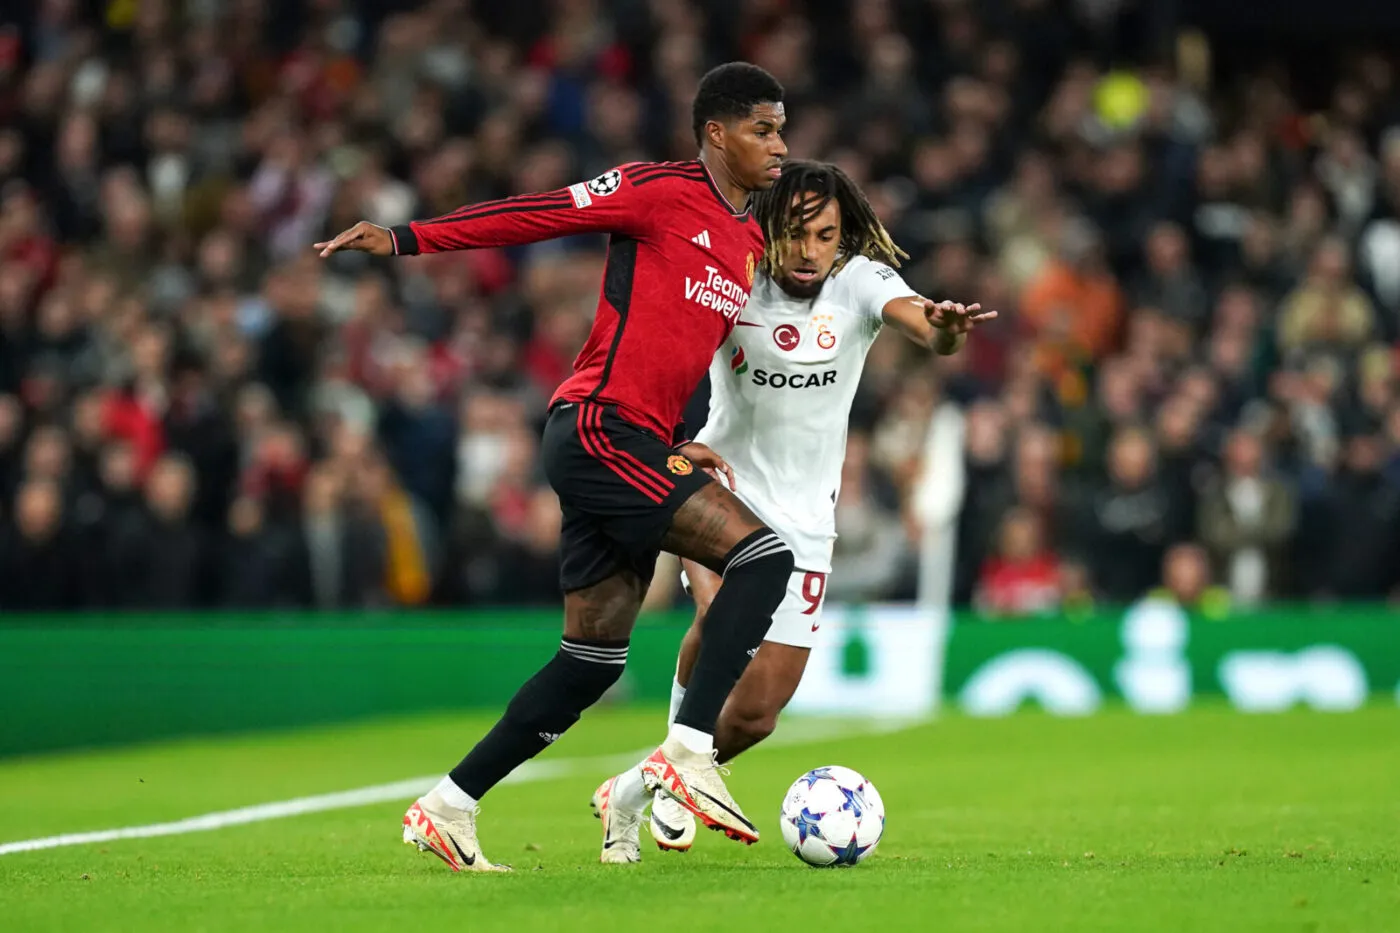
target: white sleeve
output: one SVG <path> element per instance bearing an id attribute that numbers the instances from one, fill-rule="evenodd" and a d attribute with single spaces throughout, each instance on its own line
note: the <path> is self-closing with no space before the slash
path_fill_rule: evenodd
<path id="1" fill-rule="evenodd" d="M 846 272 L 849 276 L 848 293 L 852 308 L 864 318 L 870 319 L 877 325 L 882 322 L 882 312 L 885 305 L 893 299 L 916 296 L 917 292 L 905 282 L 897 270 L 885 264 L 861 256 L 851 260 Z"/>

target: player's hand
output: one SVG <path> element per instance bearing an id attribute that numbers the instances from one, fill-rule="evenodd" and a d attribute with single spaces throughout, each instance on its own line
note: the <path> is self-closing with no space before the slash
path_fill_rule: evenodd
<path id="1" fill-rule="evenodd" d="M 729 464 L 716 452 L 705 444 L 692 441 L 681 446 L 677 451 L 686 457 L 694 464 L 722 485 L 726 483 L 731 491 L 736 488 L 733 471 Z"/>
<path id="2" fill-rule="evenodd" d="M 924 315 L 931 327 L 956 336 L 969 333 L 978 325 L 994 319 L 999 315 L 995 310 L 982 312 L 980 302 L 967 305 L 949 300 L 936 302 L 930 299 L 918 299 L 923 303 Z"/>
<path id="3" fill-rule="evenodd" d="M 322 259 L 342 250 L 361 251 L 377 256 L 390 256 L 394 254 L 393 239 L 387 228 L 362 221 L 328 241 L 313 244 Z"/>

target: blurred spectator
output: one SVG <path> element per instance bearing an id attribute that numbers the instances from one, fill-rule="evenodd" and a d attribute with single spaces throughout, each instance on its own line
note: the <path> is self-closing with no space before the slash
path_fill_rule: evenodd
<path id="1" fill-rule="evenodd" d="M 869 438 L 853 431 L 848 437 L 847 450 L 837 503 L 837 523 L 841 531 L 835 545 L 826 597 L 835 601 L 877 600 L 886 597 L 898 580 L 905 555 L 905 538 L 894 507 L 893 492 L 869 463 Z"/>
<path id="2" fill-rule="evenodd" d="M 1204 467 L 1204 452 L 1200 438 L 1201 430 L 1199 408 L 1189 400 L 1175 395 L 1162 404 L 1157 413 L 1155 438 L 1158 451 L 1158 471 L 1170 502 L 1173 513 L 1179 516 L 1177 523 L 1182 537 L 1194 537 L 1196 531 L 1198 474 Z"/>
<path id="3" fill-rule="evenodd" d="M 1196 334 L 1202 330 L 1210 309 L 1208 295 L 1198 272 L 1190 265 L 1189 244 L 1183 231 L 1174 223 L 1158 223 L 1148 234 L 1144 249 L 1146 269 L 1134 290 L 1133 299 L 1137 307 L 1158 309 L 1174 320 L 1187 324 Z"/>
<path id="4" fill-rule="evenodd" d="M 350 481 L 350 511 L 369 527 L 377 528 L 383 539 L 384 559 L 379 575 L 388 600 L 397 605 L 420 605 L 428 599 L 438 562 L 438 540 L 431 517 L 421 503 L 399 484 L 386 461 L 376 453 L 368 453 L 354 466 Z"/>
<path id="5" fill-rule="evenodd" d="M 1036 332 L 1041 369 L 1048 375 L 1057 375 L 1066 369 L 1099 359 L 1112 347 L 1118 336 L 1123 310 L 1123 297 L 1113 274 L 1106 264 L 1102 236 L 1087 220 L 1072 219 L 1065 222 L 1060 233 L 1056 257 L 1028 284 L 1021 305 L 1023 318 Z"/>
<path id="6" fill-rule="evenodd" d="M 178 455 L 167 455 L 154 464 L 145 488 L 145 509 L 135 514 L 116 532 L 112 556 L 120 571 L 118 587 L 127 606 L 139 609 L 169 609 L 210 605 L 215 601 L 213 536 L 190 520 L 197 479 L 190 461 Z"/>
<path id="7" fill-rule="evenodd" d="M 1081 491 L 1074 487 L 1071 480 L 1060 474 L 1061 438 L 1045 425 L 1031 425 L 1021 429 L 1016 438 L 1013 477 L 1016 502 L 1035 514 L 1042 534 L 1055 551 L 1074 540 L 1079 520 L 1077 513 Z"/>
<path id="8" fill-rule="evenodd" d="M 81 606 L 81 590 L 74 585 L 73 568 L 76 564 L 75 548 L 63 529 L 64 509 L 60 484 L 52 478 L 33 478 L 23 482 L 14 501 L 14 521 L 0 546 L 0 609 L 11 612 L 55 611 Z"/>
<path id="9" fill-rule="evenodd" d="M 1280 349 L 1286 354 L 1297 354 L 1312 350 L 1355 351 L 1371 335 L 1376 323 L 1374 310 L 1368 297 L 1351 281 L 1347 246 L 1339 239 L 1329 238 L 1318 245 L 1312 259 L 1308 278 L 1284 299 L 1279 315 L 1278 336 Z"/>
<path id="10" fill-rule="evenodd" d="M 557 498 L 550 489 L 535 489 L 530 499 L 522 527 L 495 552 L 496 573 L 494 589 L 477 594 L 487 602 L 503 604 L 533 601 L 533 594 L 557 587 L 559 568 L 558 551 L 562 520 Z"/>
<path id="11" fill-rule="evenodd" d="M 425 366 L 426 361 L 420 357 L 405 357 L 397 374 L 398 386 L 379 411 L 378 434 L 387 456 L 409 493 L 417 497 L 431 512 L 438 527 L 444 526 L 451 510 L 456 468 L 455 446 L 457 430 L 452 416 L 436 403 L 431 377 Z"/>
<path id="12" fill-rule="evenodd" d="M 226 512 L 238 469 L 238 450 L 231 421 L 211 390 L 202 360 L 191 356 L 174 361 L 171 376 L 170 397 L 164 419 L 163 430 L 169 448 L 188 457 L 199 480 L 191 512 L 192 522 L 213 527 Z"/>
<path id="13" fill-rule="evenodd" d="M 1293 495 L 1282 482 L 1265 474 L 1263 445 L 1255 433 L 1242 429 L 1232 432 L 1225 447 L 1222 475 L 1210 484 L 1202 494 L 1197 522 L 1203 543 L 1208 548 L 1220 579 L 1227 583 L 1232 599 L 1240 605 L 1253 605 L 1278 592 L 1285 571 L 1283 549 L 1293 529 L 1296 508 Z"/>
<path id="14" fill-rule="evenodd" d="M 12 498 L 20 477 L 20 468 L 22 443 L 24 436 L 24 411 L 19 399 L 11 395 L 0 395 L 0 495 L 7 501 Z"/>
<path id="15" fill-rule="evenodd" d="M 119 441 L 109 444 L 101 450 L 96 468 L 97 480 L 95 485 L 79 497 L 73 515 L 74 532 L 81 549 L 79 578 L 82 583 L 86 604 L 94 608 L 132 605 L 137 595 L 128 588 L 128 561 L 132 558 L 125 549 L 144 518 L 137 455 L 133 445 Z"/>
<path id="16" fill-rule="evenodd" d="M 1378 600 L 1400 596 L 1400 487 L 1382 472 L 1385 442 L 1379 434 L 1366 427 L 1347 437 L 1343 445 L 1340 465 L 1325 501 L 1330 527 L 1326 536 L 1326 594 L 1340 598 Z"/>
<path id="17" fill-rule="evenodd" d="M 260 500 L 244 495 L 234 500 L 229 509 L 227 534 L 223 540 L 219 563 L 219 603 L 221 607 L 239 609 L 287 608 L 310 605 L 309 576 L 298 552 L 300 542 L 294 530 L 286 525 L 268 522 L 265 507 Z"/>
<path id="18" fill-rule="evenodd" d="M 1033 149 L 1020 154 L 1014 174 L 1007 184 L 988 199 L 985 221 L 989 238 L 1000 253 L 1002 270 L 1017 288 L 1023 287 L 1052 258 L 1053 246 L 1045 237 L 1046 219 L 1054 216 L 1056 188 L 1055 167 L 1049 154 Z"/>
<path id="19" fill-rule="evenodd" d="M 1169 548 L 1164 556 L 1161 586 L 1147 594 L 1153 598 L 1171 601 L 1185 609 L 1199 613 L 1207 618 L 1218 619 L 1228 613 L 1231 602 L 1229 591 L 1213 584 L 1209 556 L 1202 546 L 1192 543 L 1180 543 Z"/>
<path id="20" fill-rule="evenodd" d="M 301 433 L 292 422 L 262 422 L 263 414 L 252 414 L 244 454 L 245 461 L 238 485 L 241 493 L 261 501 L 276 520 L 283 520 L 295 513 L 308 467 L 304 442 Z"/>
<path id="21" fill-rule="evenodd" d="M 1092 475 L 1104 471 L 1110 440 L 1120 429 L 1133 426 L 1141 420 L 1145 409 L 1145 388 L 1142 367 L 1128 357 L 1118 356 L 1105 361 L 1098 367 L 1093 403 L 1079 406 L 1067 413 L 1066 422 L 1078 451 L 1078 462 L 1081 468 Z"/>
<path id="22" fill-rule="evenodd" d="M 1110 443 L 1107 461 L 1108 484 L 1093 495 L 1086 533 L 1086 554 L 1094 571 L 1096 587 L 1110 602 L 1125 603 L 1144 593 L 1156 580 L 1164 550 L 1173 538 L 1176 517 L 1171 514 L 1171 501 L 1158 473 L 1156 449 L 1149 435 L 1142 428 L 1122 428 Z"/>
<path id="23" fill-rule="evenodd" d="M 311 604 L 320 609 L 358 608 L 384 605 L 384 562 L 385 544 L 382 528 L 369 519 L 345 507 L 342 478 L 330 466 L 320 466 L 309 472 L 305 486 L 304 513 L 300 526 Z"/>
<path id="24" fill-rule="evenodd" d="M 1002 520 L 997 554 L 984 563 L 974 603 L 980 610 L 994 616 L 1022 616 L 1044 614 L 1058 608 L 1062 594 L 1060 569 L 1056 558 L 1044 548 L 1038 518 L 1027 509 L 1012 509 Z"/>
<path id="25" fill-rule="evenodd" d="M 985 401 L 972 405 L 967 414 L 965 433 L 965 451 L 966 491 L 957 531 L 957 568 L 955 572 L 954 597 L 960 602 L 970 601 L 983 564 L 993 553 L 994 536 L 1004 514 L 1015 502 L 1015 488 L 1009 453 L 1004 413 L 996 403 Z"/>
<path id="26" fill-rule="evenodd" d="M 1072 621 L 1081 621 L 1092 615 L 1096 607 L 1096 596 L 1089 567 L 1081 561 L 1068 558 L 1060 564 L 1059 590 L 1061 595 L 1061 609 L 1065 616 Z"/>
<path id="27" fill-rule="evenodd" d="M 326 335 L 324 324 L 316 317 L 320 268 L 313 257 L 305 257 L 288 266 L 273 271 L 265 286 L 268 304 L 276 319 L 264 336 L 258 354 L 260 375 L 273 393 L 284 413 L 302 414 L 315 372 L 316 356 Z"/>

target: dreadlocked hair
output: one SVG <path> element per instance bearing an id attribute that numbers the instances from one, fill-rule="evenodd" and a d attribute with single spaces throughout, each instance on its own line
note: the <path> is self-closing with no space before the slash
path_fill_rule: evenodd
<path id="1" fill-rule="evenodd" d="M 862 191 L 841 168 L 833 164 L 801 160 L 788 160 L 783 163 L 781 175 L 771 188 L 754 194 L 754 215 L 761 227 L 766 243 L 762 268 L 772 277 L 776 275 L 787 248 L 796 234 L 834 199 L 842 218 L 838 257 L 832 271 L 839 271 L 851 257 L 861 255 L 897 268 L 908 255 L 894 243 Z"/>

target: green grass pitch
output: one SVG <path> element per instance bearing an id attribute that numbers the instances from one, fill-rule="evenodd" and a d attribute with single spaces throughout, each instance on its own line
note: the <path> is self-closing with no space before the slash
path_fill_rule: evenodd
<path id="1" fill-rule="evenodd" d="M 499 787 L 484 803 L 482 837 L 489 856 L 517 867 L 512 876 L 457 875 L 399 842 L 399 820 L 408 799 L 186 835 L 0 855 L 0 929 L 98 931 L 451 930 L 469 933 L 606 930 L 1117 931 L 1400 931 L 1400 709 L 1375 706 L 1354 714 L 1245 716 L 1215 707 L 1157 719 L 1116 711 L 1074 721 L 1027 713 L 995 721 L 949 716 L 902 731 L 880 732 L 794 719 L 779 728 L 789 741 L 759 748 L 738 761 L 730 785 L 766 836 L 750 849 L 705 832 L 689 855 L 666 855 L 647 845 L 641 866 L 598 865 L 598 825 L 588 813 L 587 798 L 605 774 L 597 763 L 562 764 L 556 777 Z M 471 714 L 0 761 L 0 842 L 172 820 L 214 811 L 439 773 L 487 726 L 488 719 Z M 783 791 L 806 768 L 833 763 L 855 767 L 876 783 L 888 805 L 887 835 L 872 859 L 853 869 L 813 870 L 784 849 L 775 819 Z M 660 711 L 631 709 L 595 712 L 542 758 L 562 762 L 642 749 L 660 733 Z"/>

